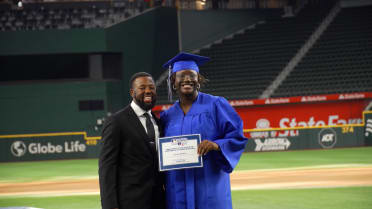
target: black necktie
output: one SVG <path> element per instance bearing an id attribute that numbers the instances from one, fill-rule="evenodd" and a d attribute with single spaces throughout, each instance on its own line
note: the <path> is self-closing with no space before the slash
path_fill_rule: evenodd
<path id="1" fill-rule="evenodd" d="M 146 118 L 146 127 L 148 136 L 150 141 L 153 141 L 151 142 L 155 141 L 155 132 L 154 127 L 149 114 L 147 113 L 144 114 L 144 115 Z"/>

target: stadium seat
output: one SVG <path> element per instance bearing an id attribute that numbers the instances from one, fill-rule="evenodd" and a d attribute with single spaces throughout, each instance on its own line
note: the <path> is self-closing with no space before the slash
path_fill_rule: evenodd
<path id="1" fill-rule="evenodd" d="M 319 6 L 306 6 L 296 17 L 290 18 L 281 18 L 280 15 L 275 16 L 271 15 L 266 20 L 264 24 L 259 24 L 253 29 L 246 29 L 244 33 L 235 35 L 233 38 L 225 40 L 218 44 L 213 44 L 210 48 L 200 50 L 200 55 L 210 57 L 212 61 L 202 67 L 201 74 L 210 80 L 208 84 L 201 91 L 216 95 L 223 96 L 228 99 L 257 99 L 262 93 L 271 83 L 302 46 L 332 8 L 334 1 L 322 1 Z M 159 96 L 158 103 L 163 104 L 168 103 L 167 98 L 166 81 L 159 88 Z"/>
<path id="2" fill-rule="evenodd" d="M 370 21 L 372 17 L 372 6 L 363 6 L 365 7 L 343 8 L 318 41 L 304 58 L 274 93 L 273 97 L 291 96 L 295 96 L 303 94 L 305 89 L 307 91 L 304 95 L 343 93 L 370 91 L 372 84 L 372 31 Z M 296 83 L 299 85 L 292 85 Z"/>

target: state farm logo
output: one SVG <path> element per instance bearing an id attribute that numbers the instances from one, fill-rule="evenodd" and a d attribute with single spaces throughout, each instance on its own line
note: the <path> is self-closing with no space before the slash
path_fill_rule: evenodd
<path id="1" fill-rule="evenodd" d="M 265 118 L 260 118 L 262 119 L 257 120 L 256 124 L 256 128 L 254 129 L 265 129 L 270 128 L 270 121 Z M 269 132 L 265 131 L 263 132 L 251 132 L 250 134 L 252 139 L 253 138 L 265 138 L 269 137 Z"/>
<path id="2" fill-rule="evenodd" d="M 318 140 L 320 145 L 324 148 L 333 148 L 337 141 L 337 137 L 336 133 L 333 129 L 329 128 L 325 128 L 327 129 L 322 129 L 319 133 L 319 135 Z"/>
<path id="3" fill-rule="evenodd" d="M 256 125 L 257 128 L 259 129 L 263 129 L 270 128 L 270 121 L 265 118 L 260 118 L 262 119 L 257 120 Z"/>
<path id="4" fill-rule="evenodd" d="M 279 127 L 284 129 L 286 128 L 307 127 L 311 127 L 315 126 L 316 127 L 330 125 L 328 126 L 335 125 L 358 124 L 362 123 L 363 120 L 360 118 L 350 118 L 348 119 L 342 118 L 338 115 L 329 115 L 328 118 L 320 119 L 316 119 L 314 115 L 308 118 L 286 117 L 280 118 L 279 124 L 275 120 L 273 124 L 269 119 L 261 118 L 256 121 L 256 129 L 266 129 L 272 127 L 276 127 L 279 125 Z M 255 132 L 251 132 L 251 138 L 277 137 L 299 136 L 299 130 L 281 130 L 277 131 L 271 131 Z"/>
<path id="5" fill-rule="evenodd" d="M 254 105 L 254 101 L 252 100 L 232 100 L 231 102 L 230 100 L 230 105 L 233 106 L 243 106 Z"/>
<path id="6" fill-rule="evenodd" d="M 340 100 L 349 99 L 358 99 L 365 98 L 365 94 L 361 93 L 354 93 L 352 94 L 340 94 L 338 99 Z"/>
<path id="7" fill-rule="evenodd" d="M 23 156 L 26 152 L 27 148 L 24 142 L 22 141 L 16 141 L 14 142 L 13 142 L 10 148 L 11 152 L 14 156 L 19 157 Z"/>
<path id="8" fill-rule="evenodd" d="M 304 96 L 302 97 L 301 98 L 301 102 L 306 102 L 321 101 L 326 101 L 327 99 L 327 97 L 325 96 Z"/>
<path id="9" fill-rule="evenodd" d="M 265 100 L 265 104 L 274 104 L 289 103 L 290 101 L 290 99 L 288 98 L 269 98 Z"/>

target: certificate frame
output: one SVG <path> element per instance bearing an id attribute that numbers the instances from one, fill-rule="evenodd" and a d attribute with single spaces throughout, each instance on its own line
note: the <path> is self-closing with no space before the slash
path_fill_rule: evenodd
<path id="1" fill-rule="evenodd" d="M 191 162 L 187 162 L 183 163 L 183 162 L 174 163 L 168 164 L 170 163 L 165 163 L 164 156 L 166 156 L 169 149 L 165 148 L 170 145 L 176 148 L 177 150 L 177 147 L 187 146 L 188 142 L 189 144 L 190 152 L 193 152 L 194 148 L 197 153 L 197 147 L 201 142 L 201 138 L 200 134 L 192 134 L 188 135 L 183 135 L 167 137 L 162 137 L 157 140 L 157 146 L 159 166 L 159 171 L 164 171 L 180 169 L 194 168 L 199 167 L 203 167 L 203 163 L 202 156 L 201 156 L 196 153 L 193 157 L 194 160 Z"/>

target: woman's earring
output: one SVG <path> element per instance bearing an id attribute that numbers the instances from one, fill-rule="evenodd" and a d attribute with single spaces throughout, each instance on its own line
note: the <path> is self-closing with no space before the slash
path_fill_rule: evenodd
<path id="1" fill-rule="evenodd" d="M 173 90 L 177 90 L 176 89 L 175 85 L 172 86 Z"/>
<path id="2" fill-rule="evenodd" d="M 197 87 L 197 91 L 199 91 L 201 86 L 199 85 L 201 84 L 197 84 L 196 89 Z"/>

